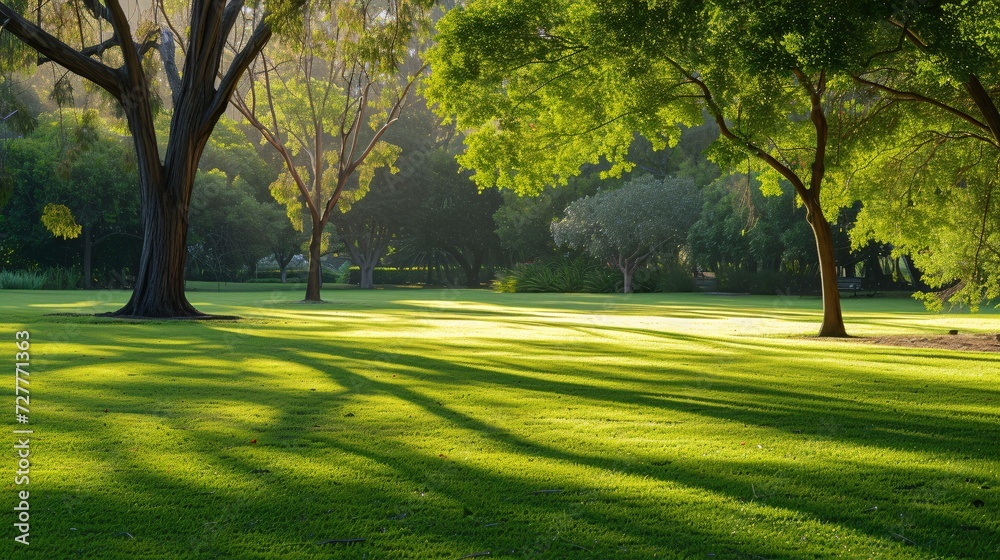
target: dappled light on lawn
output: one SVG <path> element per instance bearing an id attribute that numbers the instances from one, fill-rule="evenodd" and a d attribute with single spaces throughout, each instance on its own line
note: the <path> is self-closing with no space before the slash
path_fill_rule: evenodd
<path id="1" fill-rule="evenodd" d="M 816 339 L 811 331 L 820 312 L 818 300 L 694 295 L 510 295 L 472 291 L 330 291 L 330 304 L 306 307 L 268 292 L 200 293 L 198 308 L 245 317 L 241 321 L 128 323 L 90 317 L 46 315 L 45 301 L 81 311 L 95 308 L 78 293 L 11 293 L 1 302 L 8 331 L 29 323 L 38 342 L 38 418 L 37 481 L 38 547 L 47 556 L 146 557 L 453 558 L 488 549 L 496 556 L 571 558 L 704 556 L 929 558 L 980 555 L 1000 544 L 996 510 L 997 355 L 894 347 Z M 982 332 L 1000 331 L 997 315 L 931 315 L 909 300 L 845 301 L 851 331 L 862 333 L 938 332 L 942 326 Z M 316 544 L 328 539 L 360 539 L 353 545 Z"/>

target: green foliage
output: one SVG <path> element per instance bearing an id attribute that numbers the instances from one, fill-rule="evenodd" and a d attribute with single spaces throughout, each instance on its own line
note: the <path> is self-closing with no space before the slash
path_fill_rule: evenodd
<path id="1" fill-rule="evenodd" d="M 704 203 L 697 221 L 691 227 L 688 239 L 692 260 L 705 270 L 717 270 L 723 264 L 751 270 L 778 270 L 784 268 L 793 268 L 799 264 L 816 265 L 815 242 L 809 227 L 804 218 L 805 210 L 797 206 L 795 192 L 786 182 L 779 183 L 779 196 L 765 196 L 760 189 L 761 183 L 742 174 L 721 177 L 704 190 Z"/>
<path id="2" fill-rule="evenodd" d="M 82 278 L 82 274 L 79 269 L 73 268 L 55 267 L 43 270 L 0 270 L 0 289 L 15 290 L 67 290 L 79 288 Z"/>
<path id="3" fill-rule="evenodd" d="M 539 4 L 527 1 L 477 0 L 449 12 L 439 24 L 438 44 L 429 53 L 433 73 L 427 84 L 427 95 L 440 106 L 441 115 L 456 116 L 459 127 L 472 129 L 462 164 L 477 171 L 476 182 L 533 193 L 554 181 L 563 184 L 585 164 L 605 159 L 614 164 L 608 173 L 615 175 L 632 168 L 626 157 L 635 132 L 649 139 L 657 150 L 678 140 L 677 124 L 700 124 L 703 108 L 710 107 L 729 119 L 742 140 L 715 145 L 714 159 L 725 164 L 746 161 L 746 140 L 762 146 L 810 181 L 802 147 L 814 145 L 810 120 L 788 116 L 809 114 L 809 104 L 794 72 L 834 75 L 858 68 L 870 53 L 884 47 L 876 22 L 891 12 L 887 5 L 859 0 L 832 3 L 783 1 L 763 5 L 747 1 L 658 1 L 592 2 L 561 0 Z M 711 104 L 690 79 L 689 72 L 700 75 L 714 93 Z M 766 177 L 765 186 L 776 184 L 777 174 L 760 159 L 752 165 Z"/>
<path id="4" fill-rule="evenodd" d="M 574 293 L 610 291 L 607 280 L 606 268 L 588 259 L 579 257 L 572 259 L 563 259 L 530 263 L 519 263 L 510 270 L 499 274 L 492 284 L 493 291 L 508 293 Z"/>
<path id="5" fill-rule="evenodd" d="M 665 102 L 674 98 L 671 71 L 664 61 L 612 44 L 606 24 L 630 18 L 657 18 L 658 38 L 667 38 L 684 27 L 683 16 L 697 17 L 698 11 L 657 3 L 655 15 L 644 1 L 642 7 L 561 0 L 539 6 L 537 2 L 488 0 L 469 3 L 448 12 L 438 25 L 437 45 L 428 53 L 432 71 L 425 94 L 438 105 L 441 115 L 456 116 L 459 128 L 474 131 L 466 139 L 467 151 L 460 159 L 464 167 L 477 170 L 474 179 L 481 187 L 495 186 L 533 195 L 554 182 L 563 186 L 586 164 L 596 164 L 603 158 L 612 164 L 604 175 L 619 176 L 633 167 L 625 159 L 636 132 L 650 139 L 657 150 L 678 141 L 677 123 L 697 124 L 701 119 L 700 110 L 691 104 Z"/>
<path id="6" fill-rule="evenodd" d="M 47 279 L 44 273 L 37 271 L 16 270 L 18 271 L 2 270 L 0 273 L 0 289 L 17 290 L 35 290 L 42 289 L 45 284 Z"/>
<path id="7" fill-rule="evenodd" d="M 374 284 L 381 285 L 413 285 L 426 283 L 427 275 L 427 269 L 420 267 L 410 267 L 406 268 L 392 267 L 374 267 Z M 357 285 L 361 284 L 361 271 L 359 267 L 355 266 L 350 266 L 346 271 L 342 282 L 338 279 L 338 283 Z"/>
<path id="8" fill-rule="evenodd" d="M 255 199 L 249 185 L 239 178 L 231 181 L 220 169 L 198 174 L 189 216 L 190 230 L 189 235 L 190 255 L 192 259 L 190 270 L 196 278 L 205 278 L 217 280 L 232 280 L 254 276 L 257 261 L 273 252 L 268 230 L 280 223 L 280 211 L 272 202 L 260 202 Z"/>
<path id="9" fill-rule="evenodd" d="M 671 178 L 661 181 L 647 176 L 627 182 L 621 189 L 605 191 L 576 201 L 567 207 L 565 217 L 551 225 L 555 244 L 585 251 L 596 259 L 619 266 L 627 262 L 641 262 L 658 252 L 676 258 L 680 247 L 685 243 L 688 229 L 696 218 L 700 204 L 700 194 L 690 180 Z"/>
<path id="10" fill-rule="evenodd" d="M 500 293 L 612 293 L 622 291 L 622 278 L 619 272 L 605 265 L 583 257 L 575 257 L 516 264 L 512 269 L 500 272 L 491 284 L 493 290 Z M 658 267 L 639 268 L 635 273 L 633 291 L 638 293 L 659 292 L 691 292 L 697 290 L 691 273 L 676 263 Z"/>
<path id="11" fill-rule="evenodd" d="M 139 199 L 134 151 L 108 120 L 102 118 L 94 111 L 64 109 L 57 113 L 40 115 L 39 125 L 32 134 L 11 141 L 8 146 L 6 171 L 16 186 L 11 200 L 0 215 L 0 253 L 5 255 L 5 266 L 19 268 L 53 267 L 81 267 L 84 255 L 84 244 L 89 240 L 93 245 L 93 271 L 121 271 L 133 266 L 138 251 L 139 221 Z"/>
<path id="12" fill-rule="evenodd" d="M 1000 242 L 1000 211 L 995 194 L 997 188 L 998 152 L 997 89 L 1000 84 L 1000 49 L 996 40 L 1000 21 L 996 2 L 946 3 L 908 3 L 897 7 L 897 16 L 918 40 L 904 42 L 881 60 L 879 65 L 862 76 L 872 86 L 854 111 L 854 118 L 864 125 L 866 132 L 849 145 L 852 164 L 843 177 L 851 198 L 840 203 L 848 207 L 856 198 L 864 203 L 851 237 L 855 248 L 873 241 L 892 244 L 894 256 L 909 255 L 924 273 L 923 281 L 939 293 L 918 295 L 932 308 L 940 310 L 944 305 L 964 305 L 976 310 L 982 302 L 1000 297 L 1000 255 L 996 248 Z M 926 101 L 901 103 L 900 98 Z"/>
<path id="13" fill-rule="evenodd" d="M 385 4 L 331 0 L 318 0 L 276 9 L 272 14 L 280 36 L 270 49 L 270 60 L 254 72 L 253 88 L 246 93 L 246 110 L 258 107 L 262 114 L 256 116 L 259 125 L 269 129 L 271 137 L 261 140 L 279 144 L 292 161 L 269 188 L 276 201 L 286 206 L 287 214 L 297 231 L 304 230 L 304 218 L 324 217 L 328 200 L 343 205 L 343 211 L 365 196 L 378 169 L 386 169 L 395 174 L 400 148 L 376 137 L 378 131 L 399 117 L 394 107 L 402 93 L 399 86 L 405 72 L 403 68 L 414 42 L 420 45 L 428 32 L 427 9 L 431 3 L 423 0 L 394 0 Z M 303 190 L 309 193 L 308 201 L 303 196 Z"/>
<path id="14" fill-rule="evenodd" d="M 414 203 L 409 207 L 397 247 L 399 261 L 405 265 L 430 265 L 429 255 L 445 255 L 462 268 L 468 285 L 478 286 L 480 271 L 485 263 L 499 252 L 499 244 L 494 217 L 502 203 L 502 196 L 494 189 L 480 191 L 467 173 L 462 173 L 452 154 L 443 149 L 437 149 L 427 155 L 419 171 L 398 188 L 410 191 L 407 196 Z"/>

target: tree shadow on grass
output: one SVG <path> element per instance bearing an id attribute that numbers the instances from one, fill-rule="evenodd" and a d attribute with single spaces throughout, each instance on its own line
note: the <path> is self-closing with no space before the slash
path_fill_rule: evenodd
<path id="1" fill-rule="evenodd" d="M 522 343 L 525 360 L 472 355 L 448 341 L 401 339 L 397 346 L 359 349 L 344 339 L 300 337 L 308 327 L 275 326 L 294 346 L 250 324 L 237 336 L 216 325 L 187 325 L 197 331 L 181 348 L 140 337 L 101 350 L 122 357 L 114 363 L 127 371 L 132 355 L 146 373 L 119 382 L 76 380 L 78 391 L 59 395 L 63 430 L 83 442 L 71 455 L 113 468 L 122 493 L 80 496 L 69 481 L 40 490 L 39 541 L 58 553 L 47 557 L 361 557 L 366 553 L 397 558 L 453 557 L 482 550 L 551 558 L 647 557 L 650 551 L 714 554 L 719 558 L 794 557 L 803 545 L 787 540 L 804 526 L 838 530 L 845 541 L 895 557 L 986 556 L 997 553 L 998 533 L 991 499 L 984 508 L 965 507 L 989 480 L 963 481 L 995 466 L 995 417 L 950 416 L 899 407 L 921 401 L 905 391 L 878 389 L 885 402 L 856 391 L 848 398 L 823 385 L 833 380 L 896 385 L 898 376 L 815 362 L 815 350 L 674 334 L 679 343 L 710 350 L 684 354 L 688 366 L 662 362 L 633 373 L 578 355 L 572 371 L 552 357 L 558 349 L 547 343 Z M 666 418 L 683 425 L 707 422 L 731 426 L 733 441 L 708 440 L 702 454 L 671 452 L 670 433 L 650 428 L 651 445 L 630 447 L 612 438 L 586 438 L 587 424 L 559 438 L 501 418 L 459 396 L 487 389 L 512 403 L 566 398 L 567 404 L 635 416 L 638 422 Z M 344 410 L 361 411 L 374 396 L 420 411 L 419 429 L 448 429 L 478 442 L 502 464 L 437 456 L 422 435 L 374 418 L 356 426 Z M 144 421 L 180 432 L 176 461 L 204 465 L 223 474 L 213 478 L 188 465 L 184 473 L 161 472 L 156 457 L 109 456 L 108 445 L 94 434 L 129 440 L 128 424 Z M 838 458 L 833 451 L 818 461 L 713 452 L 736 441 L 741 425 L 797 442 L 785 446 L 815 455 L 817 443 L 860 454 Z M 272 382 L 276 373 L 239 365 L 256 360 L 285 361 L 303 371 L 321 372 L 334 388 L 315 391 Z M 260 419 L 206 421 L 204 406 L 183 406 L 177 401 L 226 403 L 264 411 Z M 926 391 L 948 391 L 949 401 L 995 406 L 995 392 L 943 383 Z M 314 542 L 338 537 L 369 539 L 348 550 Z M 789 388 L 778 371 L 812 363 Z M 82 512 L 92 520 L 85 532 L 72 536 L 68 530 Z M 629 349 L 631 357 L 656 364 L 657 351 Z M 201 372 L 183 360 L 207 355 L 212 358 Z M 896 456 L 927 458 L 926 465 L 881 460 Z M 594 344 L 588 351 L 600 357 L 622 346 Z M 262 432 L 259 448 L 247 452 L 246 434 Z M 102 335 L 82 331 L 78 344 L 102 341 Z M 78 355 L 51 355 L 49 362 L 77 363 Z M 838 552 L 831 534 L 820 534 L 827 552 Z M 157 533 L 157 526 L 172 515 L 171 534 Z M 533 495 L 529 491 L 561 486 L 564 493 Z M 347 466 L 305 466 L 318 458 Z M 60 536 L 48 540 L 46 514 Z M 730 355 L 721 363 L 711 358 L 725 349 Z M 554 408 L 532 411 L 531 416 L 555 414 Z M 227 488 L 205 486 L 227 481 Z"/>

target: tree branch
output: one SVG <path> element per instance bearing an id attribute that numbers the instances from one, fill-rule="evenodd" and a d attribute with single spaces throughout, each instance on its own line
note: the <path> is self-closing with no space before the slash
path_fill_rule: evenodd
<path id="1" fill-rule="evenodd" d="M 220 53 L 224 50 L 226 41 L 238 18 L 241 13 L 245 3 L 244 0 L 231 0 L 226 6 L 222 17 L 220 31 L 217 40 L 216 48 Z"/>
<path id="2" fill-rule="evenodd" d="M 222 114 L 234 93 L 242 76 L 251 63 L 260 53 L 271 37 L 272 30 L 266 16 L 261 20 L 242 51 L 237 54 L 220 83 L 205 117 L 207 121 L 214 124 Z"/>
<path id="3" fill-rule="evenodd" d="M 108 7 L 102 5 L 99 0 L 82 0 L 82 3 L 96 18 L 105 20 L 113 23 L 111 14 Z"/>
<path id="4" fill-rule="evenodd" d="M 852 75 L 852 79 L 859 84 L 868 86 L 888 94 L 894 99 L 900 101 L 915 101 L 929 104 L 945 111 L 975 126 L 985 130 L 990 130 L 989 126 L 972 116 L 956 108 L 934 99 L 915 92 L 904 91 L 895 89 L 885 85 L 863 78 L 859 75 Z"/>
<path id="5" fill-rule="evenodd" d="M 828 141 L 828 125 L 822 103 L 822 97 L 826 89 L 826 79 L 825 70 L 821 70 L 820 75 L 814 86 L 811 80 L 801 69 L 795 68 L 793 72 L 801 84 L 805 86 L 810 96 L 811 110 L 810 117 L 814 125 L 816 145 L 814 158 L 811 171 L 810 184 L 811 195 L 818 201 L 825 171 L 825 160 Z"/>
<path id="6" fill-rule="evenodd" d="M 0 16 L 7 19 L 5 29 L 40 54 L 64 67 L 71 72 L 91 81 L 108 92 L 117 99 L 121 98 L 123 87 L 118 72 L 102 63 L 82 54 L 78 51 L 25 19 L 16 11 L 4 3 L 0 3 Z"/>
<path id="7" fill-rule="evenodd" d="M 181 77 L 176 62 L 176 46 L 174 40 L 173 32 L 169 28 L 164 28 L 161 35 L 160 52 L 164 70 L 171 93 L 174 105 L 178 104 L 182 84 Z"/>
<path id="8" fill-rule="evenodd" d="M 107 0 L 107 7 L 110 12 L 112 26 L 118 38 L 124 62 L 125 77 L 131 90 L 146 92 L 148 89 L 138 49 L 132 38 L 130 25 L 126 15 L 118 0 Z"/>
<path id="9" fill-rule="evenodd" d="M 752 153 L 770 166 L 789 181 L 803 200 L 807 200 L 809 195 L 808 190 L 798 175 L 767 152 L 748 139 L 740 136 L 731 130 L 725 119 L 722 109 L 715 100 L 710 89 L 701 79 L 685 69 L 678 63 L 668 57 L 664 58 L 689 81 L 697 86 L 701 91 L 708 109 L 723 136 Z"/>

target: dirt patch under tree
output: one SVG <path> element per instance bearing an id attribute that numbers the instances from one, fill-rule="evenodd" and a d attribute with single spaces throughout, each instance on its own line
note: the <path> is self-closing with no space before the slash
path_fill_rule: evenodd
<path id="1" fill-rule="evenodd" d="M 923 335 L 907 334 L 905 335 L 892 335 L 872 337 L 858 337 L 854 339 L 859 342 L 886 345 L 919 348 L 933 348 L 964 351 L 995 352 L 1000 352 L 1000 334 L 963 334 Z"/>

